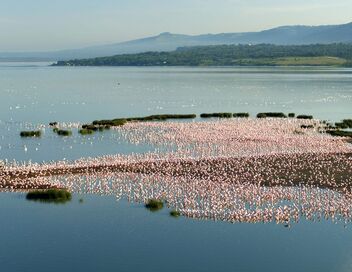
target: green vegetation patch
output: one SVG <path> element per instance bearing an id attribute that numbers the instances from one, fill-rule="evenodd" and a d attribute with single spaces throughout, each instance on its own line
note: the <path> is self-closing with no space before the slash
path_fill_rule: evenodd
<path id="1" fill-rule="evenodd" d="M 233 117 L 236 118 L 247 118 L 251 115 L 248 113 L 233 113 Z"/>
<path id="2" fill-rule="evenodd" d="M 164 205 L 163 201 L 156 199 L 149 199 L 147 203 L 146 202 L 145 207 L 151 211 L 157 211 L 162 209 Z"/>
<path id="3" fill-rule="evenodd" d="M 202 118 L 229 118 L 233 117 L 233 114 L 231 113 L 227 113 L 223 112 L 225 113 L 203 113 L 199 116 Z"/>
<path id="4" fill-rule="evenodd" d="M 294 118 L 295 117 L 295 113 L 289 113 L 288 116 L 290 118 Z"/>
<path id="5" fill-rule="evenodd" d="M 144 117 L 131 118 L 127 118 L 124 120 L 129 121 L 160 121 L 172 119 L 192 119 L 196 118 L 196 115 L 194 114 L 162 114 L 160 115 L 152 115 Z"/>
<path id="6" fill-rule="evenodd" d="M 313 116 L 311 115 L 299 115 L 295 118 L 300 119 L 313 119 Z"/>
<path id="7" fill-rule="evenodd" d="M 349 128 L 349 126 L 343 122 L 336 122 L 335 125 L 336 128 L 339 129 L 345 129 Z"/>
<path id="8" fill-rule="evenodd" d="M 26 198 L 28 200 L 38 201 L 52 203 L 65 203 L 71 200 L 72 198 L 72 194 L 68 191 L 64 189 L 50 189 L 46 190 L 40 190 L 32 191 L 27 193 Z"/>
<path id="9" fill-rule="evenodd" d="M 137 121 L 141 122 L 150 121 L 163 121 L 173 119 L 192 119 L 196 118 L 196 114 L 162 114 L 160 115 L 152 115 L 144 117 L 140 117 L 120 118 L 108 120 L 96 120 L 92 122 L 93 127 L 94 126 L 122 126 L 126 124 L 128 122 Z"/>
<path id="10" fill-rule="evenodd" d="M 301 128 L 304 129 L 312 129 L 315 127 L 312 125 L 301 125 Z"/>
<path id="11" fill-rule="evenodd" d="M 257 118 L 284 118 L 288 117 L 283 113 L 281 112 L 266 112 L 262 113 L 258 113 L 257 115 Z"/>
<path id="12" fill-rule="evenodd" d="M 174 51 L 170 52 L 147 52 L 135 54 L 125 54 L 87 59 L 79 59 L 64 61 L 60 61 L 52 65 L 61 66 L 345 66 L 352 66 L 352 44 L 334 43 L 332 44 L 292 45 L 274 45 L 268 44 L 246 45 L 221 45 L 181 47 Z"/>
<path id="13" fill-rule="evenodd" d="M 83 124 L 85 125 L 82 125 L 82 129 L 85 129 L 94 131 L 98 131 L 100 125 L 87 124 Z"/>
<path id="14" fill-rule="evenodd" d="M 171 212 L 170 210 L 170 216 L 175 217 L 176 217 L 176 218 L 181 216 L 181 213 L 180 212 L 176 210 L 172 210 Z"/>
<path id="15" fill-rule="evenodd" d="M 348 127 L 346 128 L 352 128 L 352 119 L 345 119 L 341 122 L 346 126 Z"/>
<path id="16" fill-rule="evenodd" d="M 60 129 L 56 130 L 56 133 L 60 136 L 70 136 L 72 135 L 72 131 L 68 130 L 67 130 Z M 54 130 L 55 132 L 55 129 Z"/>
<path id="17" fill-rule="evenodd" d="M 81 129 L 77 132 L 79 132 L 79 134 L 84 135 L 90 135 L 94 133 L 94 130 L 86 129 Z"/>
<path id="18" fill-rule="evenodd" d="M 331 135 L 331 136 L 340 137 L 348 137 L 352 138 L 352 131 L 348 131 L 336 130 L 328 130 L 325 132 Z"/>
<path id="19" fill-rule="evenodd" d="M 21 131 L 20 134 L 21 137 L 40 137 L 42 134 L 42 132 L 40 131 Z"/>
<path id="20" fill-rule="evenodd" d="M 122 126 L 126 124 L 127 122 L 127 120 L 125 119 L 113 119 L 111 120 L 96 120 L 92 122 L 92 125 L 95 126 L 109 126 L 107 127 L 116 126 Z"/>
<path id="21" fill-rule="evenodd" d="M 341 58 L 337 57 L 326 56 L 308 57 L 296 57 L 292 56 L 294 57 L 288 57 L 275 59 L 275 65 L 282 66 L 341 66 L 347 63 L 346 59 Z"/>

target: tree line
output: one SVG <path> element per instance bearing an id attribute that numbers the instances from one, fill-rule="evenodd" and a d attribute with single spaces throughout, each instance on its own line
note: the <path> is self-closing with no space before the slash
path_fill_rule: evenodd
<path id="1" fill-rule="evenodd" d="M 324 44 L 302 45 L 273 45 L 269 44 L 247 45 L 223 45 L 205 46 L 183 47 L 171 52 L 149 52 L 134 54 L 126 54 L 104 57 L 85 59 L 79 59 L 64 61 L 59 61 L 53 65 L 60 66 L 227 66 L 252 64 L 264 65 L 269 62 L 261 60 L 266 60 L 289 57 L 336 57 L 346 60 L 345 66 L 352 66 L 352 44 Z"/>

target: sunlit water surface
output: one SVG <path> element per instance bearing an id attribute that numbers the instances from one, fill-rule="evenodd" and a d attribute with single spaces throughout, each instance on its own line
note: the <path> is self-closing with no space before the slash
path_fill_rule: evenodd
<path id="1" fill-rule="evenodd" d="M 36 63 L 0 63 L 0 160 L 34 161 L 69 160 L 90 156 L 120 153 L 145 152 L 153 148 L 149 146 L 136 146 L 126 143 L 116 131 L 108 131 L 84 137 L 78 135 L 75 129 L 72 137 L 64 138 L 57 136 L 47 126 L 41 139 L 20 139 L 19 134 L 20 130 L 32 129 L 52 121 L 85 123 L 98 119 L 167 113 L 248 112 L 252 115 L 264 111 L 278 111 L 311 114 L 320 119 L 335 121 L 352 117 L 352 69 L 312 68 L 83 68 L 55 68 Z M 145 209 L 142 204 L 130 203 L 123 199 L 118 201 L 112 196 L 75 195 L 70 203 L 63 205 L 45 204 L 26 201 L 23 194 L 0 193 L 0 215 L 2 219 L 0 226 L 0 271 L 216 271 L 352 271 L 351 226 L 329 222 L 308 222 L 303 220 L 289 228 L 273 224 L 235 224 L 170 217 L 166 208 L 160 212 L 152 213 Z"/>

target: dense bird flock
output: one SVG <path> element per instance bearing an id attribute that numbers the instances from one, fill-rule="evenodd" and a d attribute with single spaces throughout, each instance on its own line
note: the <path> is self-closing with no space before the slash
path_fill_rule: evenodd
<path id="1" fill-rule="evenodd" d="M 0 166 L 1 186 L 8 190 L 59 187 L 64 187 L 74 192 L 83 193 L 109 194 L 135 201 L 145 203 L 150 199 L 161 199 L 170 207 L 187 217 L 238 222 L 274 222 L 286 224 L 297 221 L 302 217 L 313 220 L 329 219 L 350 222 L 352 218 L 352 146 L 343 137 L 333 137 L 324 133 L 323 124 L 317 120 L 279 119 L 236 119 L 231 119 L 200 122 L 131 122 L 121 127 L 114 128 L 129 142 L 136 145 L 148 145 L 153 147 L 153 152 L 125 155 L 120 154 L 93 158 L 85 158 L 71 162 L 63 161 L 39 164 L 29 163 L 25 164 L 13 163 Z"/>

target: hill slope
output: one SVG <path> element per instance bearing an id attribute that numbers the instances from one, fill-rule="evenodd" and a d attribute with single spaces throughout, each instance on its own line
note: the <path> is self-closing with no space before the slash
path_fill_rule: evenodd
<path id="1" fill-rule="evenodd" d="M 321 44 L 311 45 L 279 45 L 261 44 L 259 45 L 223 45 L 207 46 L 183 47 L 171 52 L 149 52 L 134 54 L 125 54 L 108 57 L 93 58 L 87 59 L 79 59 L 57 62 L 56 66 L 221 66 L 244 65 L 305 65 L 350 66 L 352 58 L 352 44 L 331 44 L 325 45 Z"/>
<path id="2" fill-rule="evenodd" d="M 64 60 L 78 58 L 87 58 L 109 56 L 120 54 L 126 54 L 139 53 L 149 51 L 154 51 L 158 52 L 175 50 L 179 47 L 190 46 L 219 45 L 228 44 L 260 44 L 265 43 L 279 45 L 327 44 L 334 43 L 352 43 L 352 23 L 351 24 L 319 26 L 285 26 L 257 32 L 235 33 L 209 34 L 192 36 L 179 34 L 163 33 L 157 36 L 134 40 L 120 43 L 70 50 L 65 50 L 53 52 L 46 52 L 0 53 L 0 59 L 30 59 L 36 58 L 46 60 Z"/>

